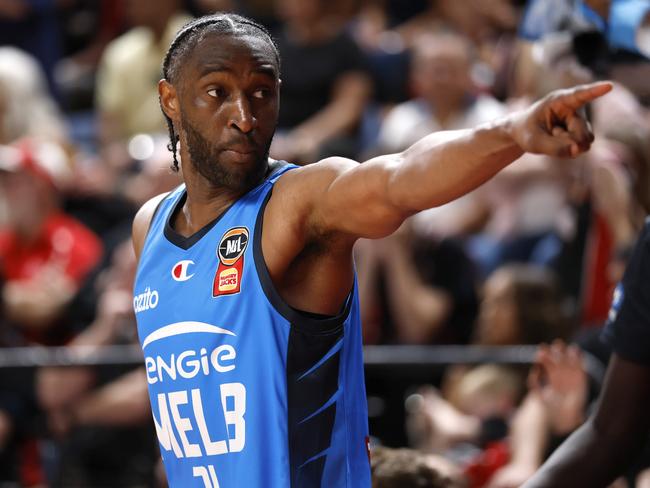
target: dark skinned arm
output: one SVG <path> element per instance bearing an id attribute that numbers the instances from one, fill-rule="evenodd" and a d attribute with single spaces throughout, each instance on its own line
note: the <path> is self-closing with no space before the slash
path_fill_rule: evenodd
<path id="1" fill-rule="evenodd" d="M 421 210 L 441 205 L 461 196 L 481 185 L 525 152 L 548 154 L 556 156 L 575 157 L 588 150 L 593 139 L 588 123 L 580 114 L 579 108 L 611 90 L 610 83 L 597 83 L 554 92 L 527 109 L 473 129 L 433 133 L 423 138 L 401 153 L 379 156 L 363 163 L 341 158 L 331 158 L 289 172 L 277 182 L 264 214 L 264 229 L 273 229 L 262 234 L 262 250 L 271 278 L 279 289 L 282 296 L 292 307 L 319 313 L 336 314 L 351 287 L 353 279 L 351 252 L 354 243 L 359 237 L 378 238 L 392 234 L 406 218 Z"/>
<path id="2" fill-rule="evenodd" d="M 593 138 L 588 125 L 578 111 L 581 107 L 611 90 L 609 83 L 597 83 L 554 92 L 527 109 L 470 130 L 438 132 L 423 138 L 401 153 L 379 156 L 361 164 L 340 158 L 331 158 L 288 174 L 277 186 L 279 194 L 285 185 L 292 188 L 291 195 L 299 194 L 300 203 L 290 205 L 307 219 L 297 224 L 302 229 L 297 232 L 308 240 L 315 235 L 336 234 L 349 236 L 351 241 L 359 237 L 379 238 L 395 231 L 407 217 L 419 211 L 444 204 L 478 187 L 525 152 L 531 152 L 563 157 L 575 157 L 589 149 Z M 270 201 L 270 212 L 276 202 Z"/>
<path id="3" fill-rule="evenodd" d="M 622 473 L 642 447 L 650 429 L 650 366 L 628 361 L 614 354 L 609 367 L 603 390 L 595 414 L 563 444 L 542 467 L 536 475 L 524 484 L 524 488 L 606 487 Z"/>

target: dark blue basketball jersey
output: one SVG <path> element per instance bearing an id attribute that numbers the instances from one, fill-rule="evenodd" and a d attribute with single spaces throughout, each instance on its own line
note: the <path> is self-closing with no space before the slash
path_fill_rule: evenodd
<path id="1" fill-rule="evenodd" d="M 152 414 L 170 487 L 252 488 L 259 487 L 370 487 L 370 475 L 367 447 L 367 412 L 363 372 L 362 345 L 356 284 L 339 316 L 321 319 L 292 309 L 281 298 L 272 283 L 261 252 L 262 215 L 276 180 L 294 166 L 286 165 L 275 170 L 264 182 L 237 200 L 220 216 L 191 237 L 182 237 L 171 228 L 172 217 L 181 208 L 187 195 L 183 185 L 171 193 L 160 203 L 148 231 L 135 280 L 134 303 L 149 389 Z"/>

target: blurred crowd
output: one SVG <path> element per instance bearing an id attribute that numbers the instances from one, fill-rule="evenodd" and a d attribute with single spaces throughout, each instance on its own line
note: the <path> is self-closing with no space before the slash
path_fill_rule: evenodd
<path id="1" fill-rule="evenodd" d="M 180 176 L 171 170 L 167 128 L 159 107 L 157 85 L 165 52 L 178 29 L 195 15 L 231 10 L 257 19 L 273 32 L 282 56 L 281 107 L 271 157 L 305 165 L 334 154 L 364 161 L 378 154 L 401 151 L 431 131 L 470 128 L 526 106 L 552 90 L 600 79 L 613 79 L 615 90 L 588 108 L 596 140 L 590 153 L 572 161 L 526 155 L 482 187 L 452 203 L 415 215 L 388 239 L 360 241 L 355 251 L 366 345 L 540 345 L 533 367 L 492 364 L 451 366 L 397 396 L 403 413 L 390 427 L 404 432 L 402 446 L 372 429 L 374 487 L 516 487 L 529 477 L 560 442 L 583 422 L 598 391 L 582 367 L 585 352 L 607 364 L 608 347 L 598 339 L 616 287 L 650 204 L 650 0 L 0 0 L 0 347 L 137 344 L 132 289 L 136 261 L 129 241 L 132 217 L 143 202 L 180 184 Z M 0 374 L 0 486 L 164 486 L 142 368 L 67 367 L 3 370 Z M 650 455 L 646 454 L 619 486 L 650 487 Z"/>

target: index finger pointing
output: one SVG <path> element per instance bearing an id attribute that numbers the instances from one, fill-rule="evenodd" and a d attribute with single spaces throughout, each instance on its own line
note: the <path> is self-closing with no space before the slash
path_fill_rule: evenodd
<path id="1" fill-rule="evenodd" d="M 613 86 L 611 82 L 597 82 L 586 85 L 580 85 L 565 93 L 560 94 L 557 100 L 564 104 L 573 110 L 577 110 L 584 105 L 604 95 L 612 90 Z"/>

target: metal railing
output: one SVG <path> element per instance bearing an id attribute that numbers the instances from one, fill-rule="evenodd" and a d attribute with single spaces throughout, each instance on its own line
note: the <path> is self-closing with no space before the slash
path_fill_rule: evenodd
<path id="1" fill-rule="evenodd" d="M 364 362 L 367 367 L 430 367 L 454 364 L 479 364 L 488 363 L 511 364 L 533 364 L 537 346 L 440 346 L 418 345 L 364 346 Z M 34 347 L 6 348 L 0 349 L 0 368 L 15 368 L 57 366 L 89 366 L 134 365 L 143 363 L 142 349 L 137 345 L 99 346 Z M 590 353 L 583 353 L 585 370 L 591 379 L 601 385 L 606 367 Z"/>

